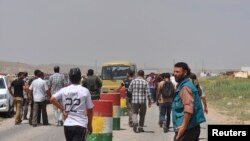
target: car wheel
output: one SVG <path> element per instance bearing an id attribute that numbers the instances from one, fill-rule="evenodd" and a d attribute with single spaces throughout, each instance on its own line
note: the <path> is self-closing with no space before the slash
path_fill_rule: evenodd
<path id="1" fill-rule="evenodd" d="M 9 100 L 9 108 L 7 113 L 6 114 L 7 117 L 10 118 L 14 116 L 14 105 L 13 104 L 11 105 Z"/>

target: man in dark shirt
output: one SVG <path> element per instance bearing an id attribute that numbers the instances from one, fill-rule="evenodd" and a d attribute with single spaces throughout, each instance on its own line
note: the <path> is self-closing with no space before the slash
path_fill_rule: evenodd
<path id="1" fill-rule="evenodd" d="M 15 125 L 19 124 L 23 121 L 21 119 L 21 115 L 23 100 L 24 94 L 23 96 L 23 91 L 25 87 L 25 82 L 23 81 L 24 77 L 24 74 L 21 72 L 19 72 L 18 75 L 18 79 L 14 80 L 9 87 L 10 94 L 12 95 L 14 99 L 14 103 L 16 108 L 15 123 Z M 14 94 L 12 91 L 12 86 L 14 89 Z"/>
<path id="2" fill-rule="evenodd" d="M 95 70 L 89 69 L 87 74 L 87 78 L 86 80 L 82 82 L 82 86 L 87 88 L 90 91 L 92 100 L 99 100 L 100 98 L 100 90 L 102 86 L 102 81 L 99 79 L 100 78 L 94 75 L 94 71 Z"/>
<path id="3" fill-rule="evenodd" d="M 129 117 L 128 122 L 130 127 L 133 127 L 132 114 L 133 116 L 132 101 L 132 93 L 128 91 L 129 86 L 131 82 L 132 81 L 134 76 L 134 72 L 133 71 L 129 71 L 127 74 L 127 78 L 123 80 L 123 83 L 122 81 L 121 86 L 115 91 L 119 92 L 122 87 L 125 87 L 126 91 L 126 106 L 128 111 L 128 115 Z"/>

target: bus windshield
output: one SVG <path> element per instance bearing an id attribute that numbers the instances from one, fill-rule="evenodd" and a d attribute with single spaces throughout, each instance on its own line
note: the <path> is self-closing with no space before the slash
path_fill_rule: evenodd
<path id="1" fill-rule="evenodd" d="M 105 80 L 122 80 L 126 78 L 127 77 L 127 73 L 129 70 L 129 66 L 106 66 L 102 68 L 102 79 Z"/>

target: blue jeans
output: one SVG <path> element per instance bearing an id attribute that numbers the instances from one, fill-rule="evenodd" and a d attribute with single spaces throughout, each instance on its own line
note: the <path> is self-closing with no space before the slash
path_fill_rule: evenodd
<path id="1" fill-rule="evenodd" d="M 151 99 L 155 102 L 156 100 L 156 93 L 155 88 L 150 88 Z"/>
<path id="2" fill-rule="evenodd" d="M 170 103 L 165 103 L 159 106 L 160 110 L 160 123 L 163 123 L 163 127 L 165 127 L 169 128 L 170 124 L 171 117 L 170 113 L 171 115 L 171 103 L 169 102 Z"/>

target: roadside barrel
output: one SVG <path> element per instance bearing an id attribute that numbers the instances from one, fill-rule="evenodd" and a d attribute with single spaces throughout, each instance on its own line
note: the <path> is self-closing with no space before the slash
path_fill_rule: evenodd
<path id="1" fill-rule="evenodd" d="M 120 103 L 121 111 L 121 116 L 127 116 L 127 112 L 126 101 L 126 91 L 125 87 L 122 87 L 119 92 L 120 92 L 120 96 L 121 96 L 120 101 L 121 105 Z"/>
<path id="2" fill-rule="evenodd" d="M 95 100 L 93 102 L 94 105 L 93 110 L 93 119 L 92 123 L 93 129 L 92 134 L 88 136 L 88 141 L 112 141 L 112 136 L 113 118 L 112 119 L 113 112 L 113 105 L 112 101 L 105 101 L 99 100 L 101 101 Z"/>
<path id="3" fill-rule="evenodd" d="M 109 100 L 113 102 L 113 130 L 120 130 L 120 93 L 102 93 L 100 96 L 101 100 Z"/>

